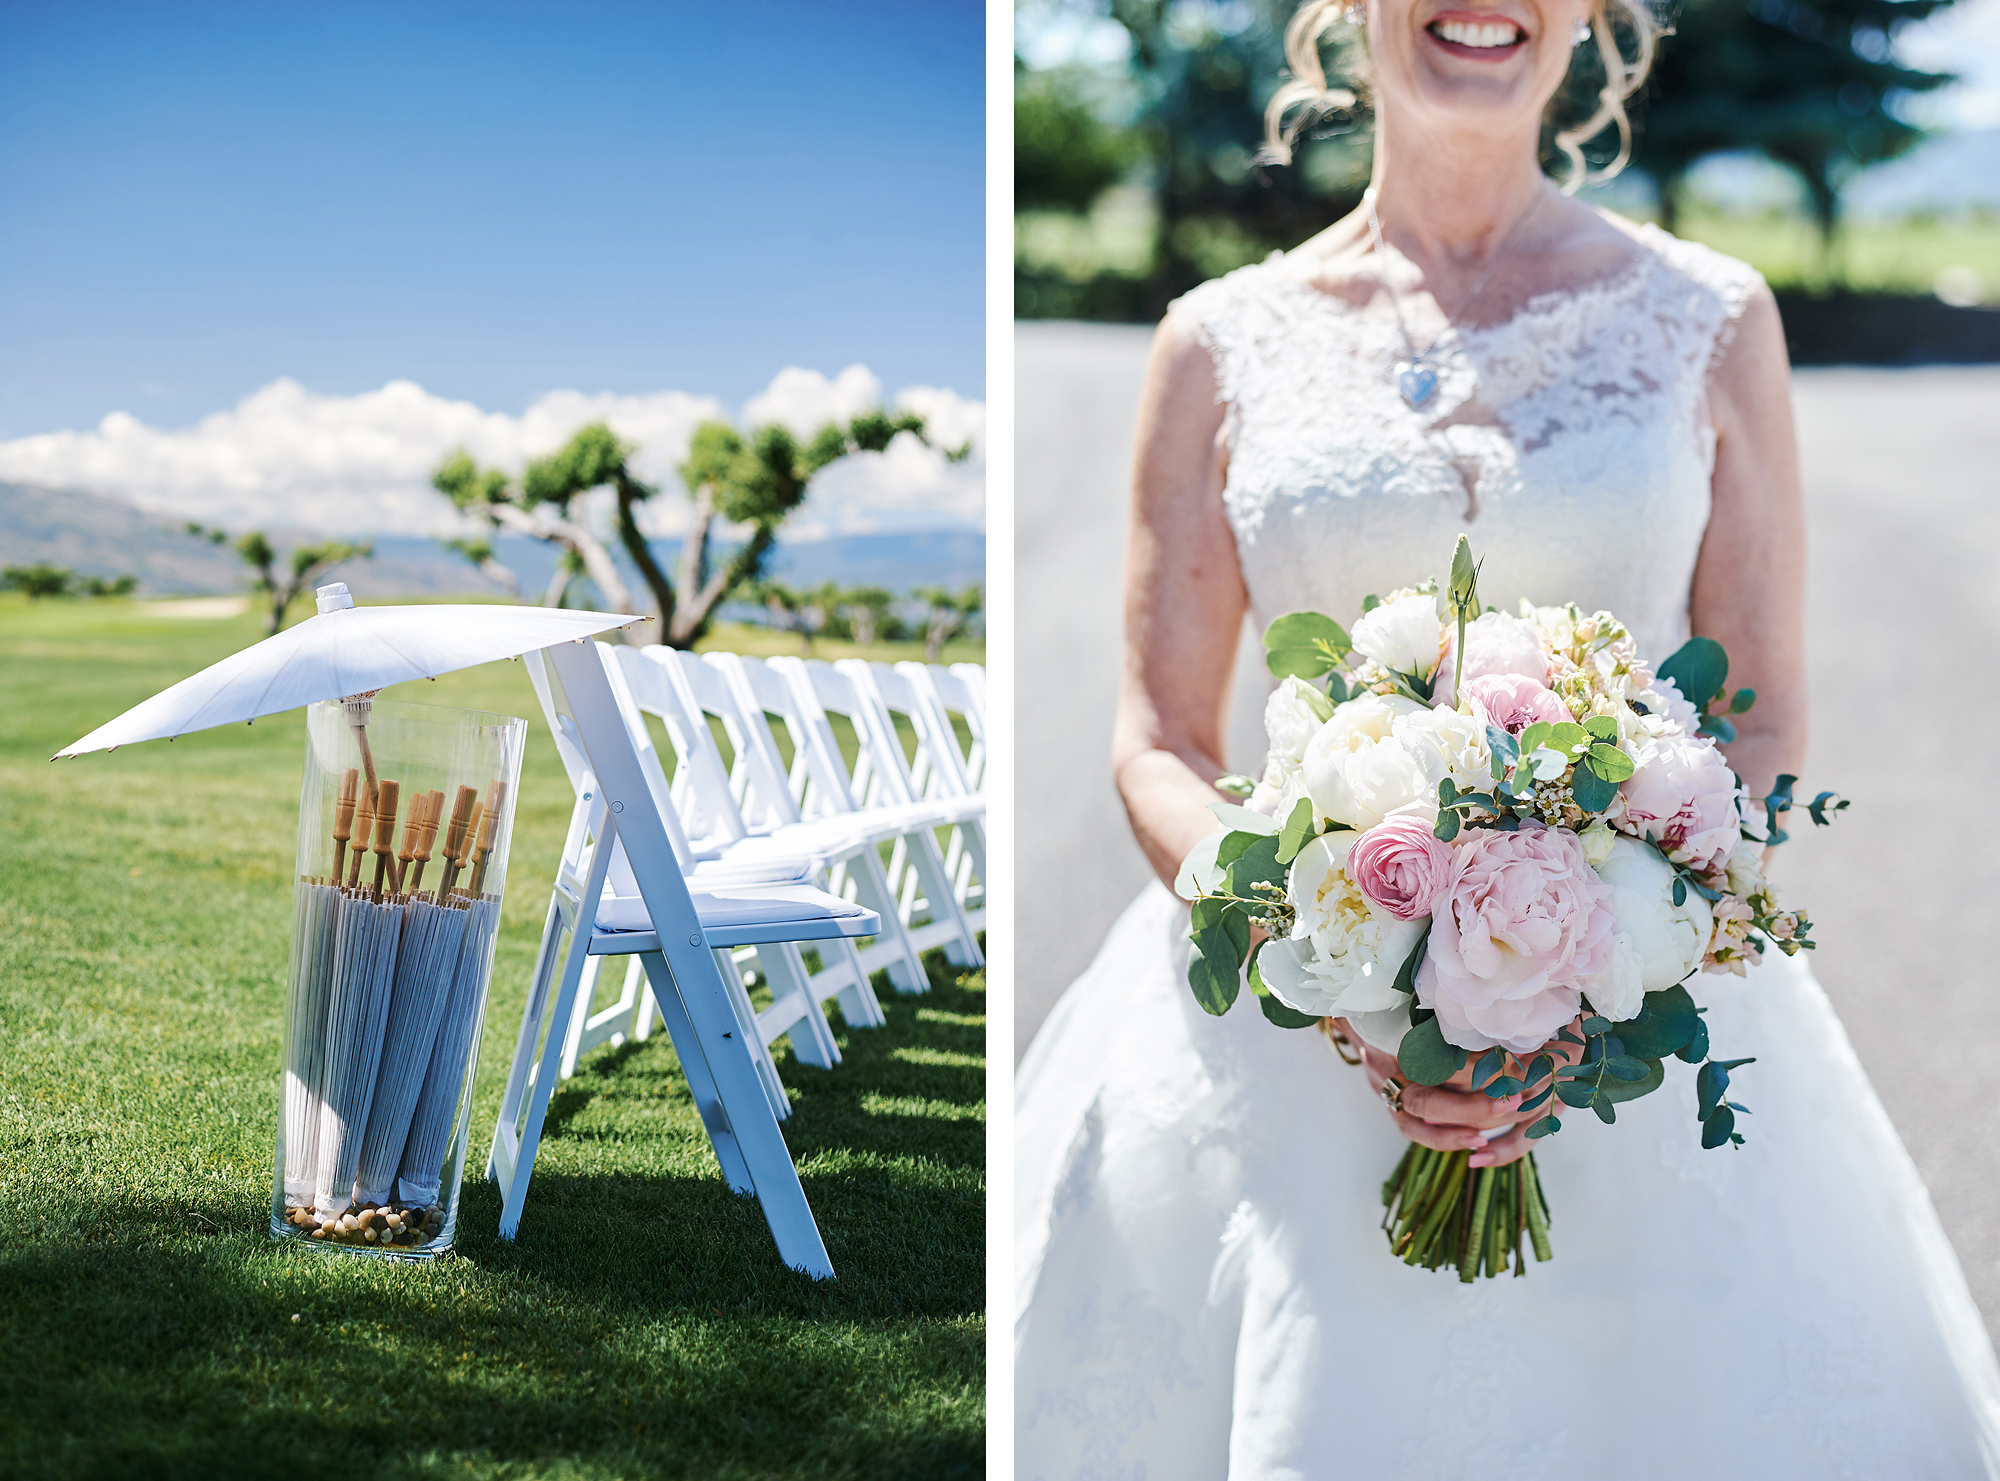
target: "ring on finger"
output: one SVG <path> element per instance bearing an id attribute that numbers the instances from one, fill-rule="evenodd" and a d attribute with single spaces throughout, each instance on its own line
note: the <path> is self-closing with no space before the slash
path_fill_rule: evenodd
<path id="1" fill-rule="evenodd" d="M 1391 1110 L 1398 1113 L 1403 1111 L 1403 1098 L 1404 1084 L 1392 1077 L 1384 1079 L 1379 1091 L 1381 1097 Z"/>

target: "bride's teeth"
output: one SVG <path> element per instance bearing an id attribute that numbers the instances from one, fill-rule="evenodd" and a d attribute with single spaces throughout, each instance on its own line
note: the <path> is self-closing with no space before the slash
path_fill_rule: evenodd
<path id="1" fill-rule="evenodd" d="M 1511 23 L 1497 23 L 1477 24 L 1455 21 L 1442 21 L 1434 28 L 1441 39 L 1469 47 L 1490 48 L 1513 45 L 1520 34 L 1519 28 Z"/>

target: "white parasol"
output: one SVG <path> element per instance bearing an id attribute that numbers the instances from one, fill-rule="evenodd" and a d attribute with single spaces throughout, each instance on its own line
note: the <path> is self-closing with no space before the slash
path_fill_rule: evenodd
<path id="1" fill-rule="evenodd" d="M 318 588 L 318 615 L 237 653 L 155 695 L 56 754 L 59 759 L 278 714 L 317 701 L 352 698 L 359 701 L 392 684 L 426 678 L 576 640 L 643 620 L 629 615 L 503 605 L 355 606 L 344 582 Z"/>

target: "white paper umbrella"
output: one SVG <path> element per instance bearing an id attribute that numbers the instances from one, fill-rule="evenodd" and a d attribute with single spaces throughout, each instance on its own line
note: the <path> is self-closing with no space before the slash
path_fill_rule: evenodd
<path id="1" fill-rule="evenodd" d="M 436 676 L 639 622 L 631 615 L 503 605 L 353 606 L 344 583 L 318 589 L 320 613 L 168 688 L 57 753 L 57 759 L 249 721 L 319 701 L 362 696 L 397 683 Z"/>

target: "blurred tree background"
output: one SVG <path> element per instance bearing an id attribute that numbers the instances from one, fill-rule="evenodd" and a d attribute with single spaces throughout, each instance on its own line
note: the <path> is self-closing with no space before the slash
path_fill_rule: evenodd
<path id="1" fill-rule="evenodd" d="M 1752 261 L 1778 289 L 1796 355 L 1811 361 L 1836 341 L 1854 358 L 1898 358 L 1954 337 L 2000 352 L 2000 329 L 1983 314 L 1968 329 L 1963 312 L 2000 295 L 2000 170 L 1956 205 L 1853 218 L 1842 210 L 1858 181 L 1930 139 L 1925 101 L 1954 77 L 1907 62 L 1897 39 L 1952 0 L 1680 0 L 1648 88 L 1631 105 L 1637 136 L 1633 167 L 1586 197 Z M 1016 23 L 1016 316 L 1149 322 L 1193 284 L 1300 242 L 1355 206 L 1367 182 L 1372 138 L 1367 111 L 1323 120 L 1287 168 L 1259 166 L 1263 106 L 1284 76 L 1282 38 L 1293 0 L 1022 0 Z M 1601 80 L 1592 48 L 1581 48 L 1555 122 L 1581 117 Z M 1331 81 L 1347 74 L 1359 35 L 1343 27 L 1323 50 Z"/>

